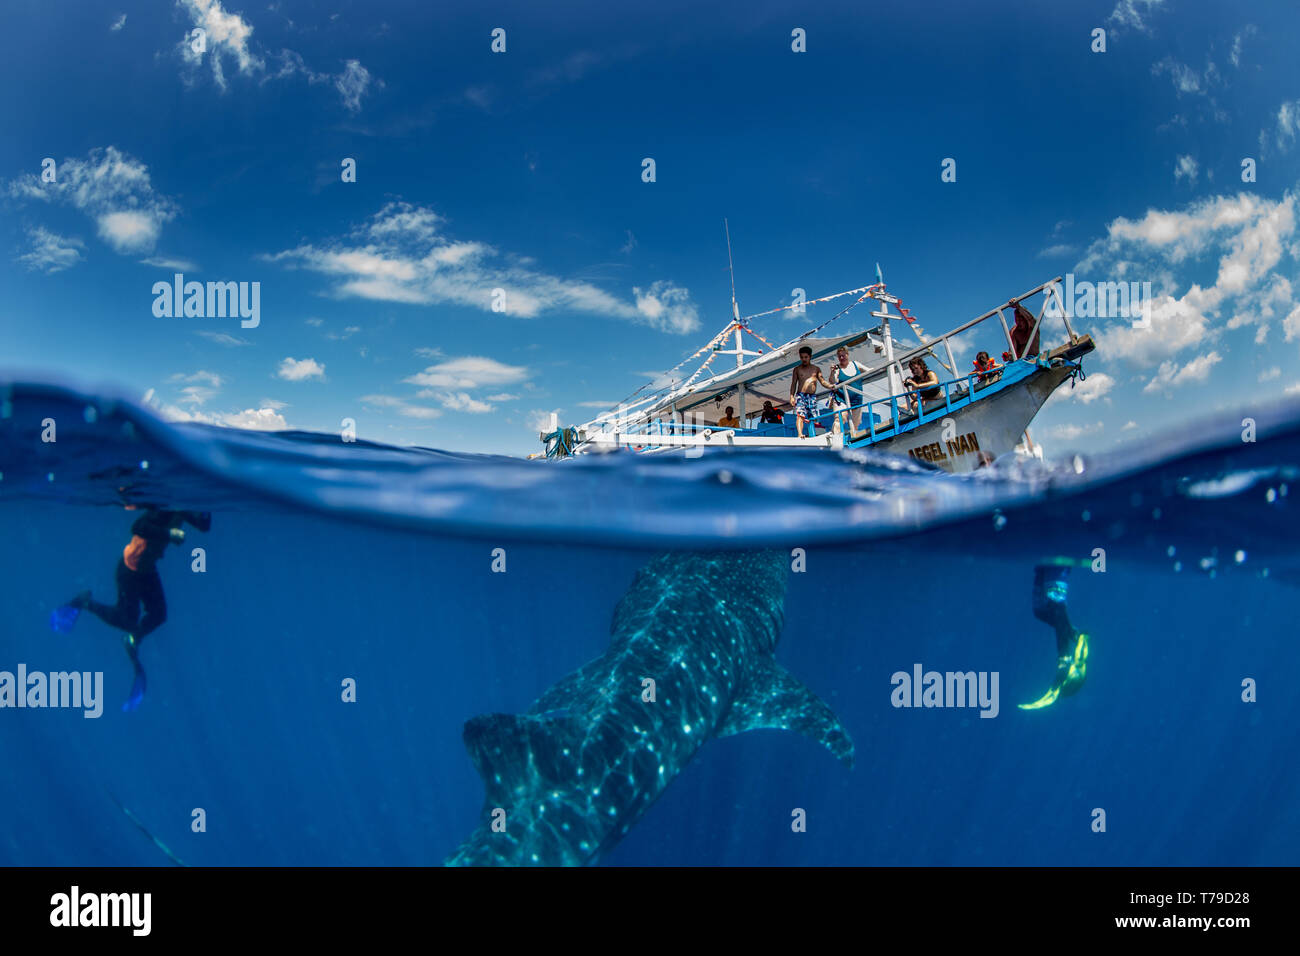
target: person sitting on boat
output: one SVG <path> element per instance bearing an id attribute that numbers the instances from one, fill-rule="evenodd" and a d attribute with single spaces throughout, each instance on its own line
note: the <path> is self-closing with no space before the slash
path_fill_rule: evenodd
<path id="1" fill-rule="evenodd" d="M 1022 305 L 1019 300 L 1013 299 L 1008 303 L 1015 311 L 1015 325 L 1011 332 L 1012 345 L 1015 351 L 1003 353 L 1003 361 L 1013 361 L 1017 358 L 1032 358 L 1039 353 L 1039 335 L 1035 329 L 1036 321 L 1032 313 Z"/>
<path id="2" fill-rule="evenodd" d="M 739 428 L 741 424 L 740 420 L 735 416 L 733 407 L 728 406 L 725 410 L 725 414 L 717 423 L 719 427 L 728 428 Z"/>
<path id="3" fill-rule="evenodd" d="M 800 365 L 794 367 L 790 395 L 790 403 L 795 408 L 797 437 L 803 438 L 805 421 L 809 426 L 809 438 L 813 435 L 812 423 L 818 414 L 815 395 L 819 384 L 826 388 L 831 387 L 825 382 L 819 367 L 811 363 L 812 351 L 809 346 L 799 348 Z"/>
<path id="4" fill-rule="evenodd" d="M 915 391 L 909 392 L 907 396 L 909 413 L 916 411 L 918 406 L 917 395 L 923 401 L 931 401 L 938 398 L 941 393 L 937 375 L 934 371 L 930 369 L 924 360 L 918 356 L 912 359 L 909 363 L 910 376 L 904 380 L 903 385 Z"/>
<path id="5" fill-rule="evenodd" d="M 838 407 L 849 407 L 853 433 L 860 431 L 862 414 L 861 392 L 844 387 L 831 392 L 830 405 L 832 412 Z M 850 358 L 850 353 L 846 347 L 842 346 L 837 350 L 837 363 L 830 368 L 830 381 L 832 385 L 857 377 L 865 371 L 858 363 Z M 840 430 L 840 416 L 836 415 L 833 420 L 833 429 L 837 434 Z M 855 394 L 858 400 L 854 402 Z"/>
<path id="6" fill-rule="evenodd" d="M 764 406 L 761 415 L 761 424 L 782 424 L 784 419 L 782 413 L 775 408 L 772 402 L 769 400 L 764 402 Z"/>
<path id="7" fill-rule="evenodd" d="M 990 381 L 995 381 L 1001 376 L 1000 367 L 996 361 L 992 360 L 987 351 L 979 351 L 973 363 L 975 370 L 980 373 L 977 380 L 980 385 Z"/>

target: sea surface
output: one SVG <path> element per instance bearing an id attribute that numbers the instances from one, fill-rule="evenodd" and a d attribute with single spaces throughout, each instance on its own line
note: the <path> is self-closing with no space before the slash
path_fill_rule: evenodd
<path id="1" fill-rule="evenodd" d="M 0 707 L 0 865 L 439 865 L 479 825 L 485 791 L 460 735 L 475 714 L 524 712 L 559 679 L 606 651 L 616 607 L 640 568 L 662 552 L 778 550 L 790 555 L 777 660 L 835 711 L 856 747 L 851 770 L 812 740 L 788 731 L 762 730 L 708 740 L 601 863 L 608 865 L 1294 865 L 1300 861 L 1300 655 L 1295 624 L 1300 567 L 1300 403 L 1219 412 L 1105 457 L 1063 456 L 1049 463 L 1007 457 L 971 476 L 951 476 L 906 459 L 858 453 L 711 450 L 698 459 L 620 453 L 554 462 L 386 447 L 333 435 L 247 432 L 165 422 L 128 402 L 39 383 L 0 385 L 0 670 L 103 672 L 104 713 L 94 720 L 73 709 Z M 193 530 L 159 562 L 169 619 L 140 645 L 150 689 L 137 711 L 122 712 L 132 673 L 118 633 L 87 613 L 65 634 L 50 629 L 50 614 L 83 589 L 112 604 L 115 570 L 141 505 L 212 511 L 210 532 Z M 1053 633 L 1030 613 L 1034 566 L 1047 559 L 1070 559 L 1069 618 L 1092 638 L 1086 685 L 1042 711 L 1017 709 L 1045 692 L 1057 667 Z M 922 671 L 997 673 L 1000 698 L 995 718 L 970 707 L 896 707 L 894 674 Z M 717 608 L 755 599 L 744 577 L 718 585 Z"/>

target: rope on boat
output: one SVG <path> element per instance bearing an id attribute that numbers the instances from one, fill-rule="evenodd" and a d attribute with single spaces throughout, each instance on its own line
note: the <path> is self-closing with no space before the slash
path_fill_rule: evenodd
<path id="1" fill-rule="evenodd" d="M 546 459 L 570 457 L 577 442 L 577 433 L 574 427 L 561 427 L 552 432 L 543 436 Z"/>

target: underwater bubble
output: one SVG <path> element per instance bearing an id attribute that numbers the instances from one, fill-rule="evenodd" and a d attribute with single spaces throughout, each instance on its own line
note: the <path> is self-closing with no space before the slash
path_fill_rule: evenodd
<path id="1" fill-rule="evenodd" d="M 1182 565 L 1181 561 L 1176 561 L 1173 566 L 1175 572 L 1180 572 L 1182 569 Z"/>
<path id="2" fill-rule="evenodd" d="M 1081 519 L 1083 522 L 1087 522 L 1091 520 L 1091 515 L 1090 511 L 1085 509 L 1081 514 Z"/>
<path id="3" fill-rule="evenodd" d="M 1201 558 L 1199 561 L 1199 565 L 1202 570 L 1207 570 L 1217 566 L 1217 559 L 1213 556 Z"/>
<path id="4" fill-rule="evenodd" d="M 143 470 L 147 470 L 149 468 L 149 464 L 148 460 L 143 460 L 139 463 L 139 467 Z"/>
<path id="5" fill-rule="evenodd" d="M 1176 554 L 1176 547 L 1172 545 L 1167 547 L 1166 552 L 1167 556 L 1172 557 Z"/>
<path id="6" fill-rule="evenodd" d="M 995 511 L 993 517 L 993 524 L 995 531 L 1001 531 L 1006 526 L 1007 520 L 1005 516 L 999 511 Z"/>
<path id="7" fill-rule="evenodd" d="M 1086 468 L 1086 464 L 1084 460 L 1081 456 L 1077 455 L 1072 458 L 1072 467 L 1075 474 L 1082 475 Z"/>
<path id="8" fill-rule="evenodd" d="M 53 482 L 55 479 L 53 472 L 49 472 L 46 477 L 48 482 Z"/>
<path id="9" fill-rule="evenodd" d="M 730 484 L 733 480 L 733 475 L 730 471 L 722 470 L 718 472 L 717 477 L 720 483 L 725 484 Z"/>
<path id="10" fill-rule="evenodd" d="M 1162 513 L 1161 508 L 1157 507 L 1152 510 L 1152 518 L 1155 520 L 1160 520 Z"/>
<path id="11" fill-rule="evenodd" d="M 98 417 L 98 410 L 92 405 L 87 405 L 83 411 L 83 418 L 86 423 L 92 424 L 96 422 Z"/>
<path id="12" fill-rule="evenodd" d="M 1244 563 L 1247 557 L 1245 550 L 1237 550 L 1234 555 L 1235 562 L 1239 564 Z"/>
<path id="13" fill-rule="evenodd" d="M 1277 498 L 1277 491 L 1273 488 L 1269 488 L 1266 493 L 1266 501 L 1269 503 L 1274 503 Z"/>

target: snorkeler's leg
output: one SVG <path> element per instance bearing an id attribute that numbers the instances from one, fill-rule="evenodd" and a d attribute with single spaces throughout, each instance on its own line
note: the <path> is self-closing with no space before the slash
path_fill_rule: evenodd
<path id="1" fill-rule="evenodd" d="M 140 575 L 139 590 L 140 599 L 143 604 L 144 613 L 133 633 L 137 642 L 155 630 L 165 622 L 167 617 L 166 603 L 161 581 L 156 569 L 146 575 Z"/>
<path id="2" fill-rule="evenodd" d="M 1052 685 L 1042 697 L 1031 703 L 1017 705 L 1022 709 L 1040 709 L 1054 703 L 1060 696 L 1068 696 L 1078 691 L 1086 679 L 1086 668 L 1089 648 L 1087 635 L 1075 630 L 1070 622 L 1067 609 L 1069 564 L 1063 558 L 1059 563 L 1041 564 L 1035 567 L 1032 601 L 1034 616 L 1051 626 L 1055 633 L 1058 658 L 1057 673 Z"/>
<path id="3" fill-rule="evenodd" d="M 140 598 L 136 572 L 131 571 L 124 563 L 119 562 L 116 574 L 116 582 L 118 594 L 117 604 L 110 606 L 93 600 L 88 592 L 84 592 L 76 599 L 80 604 L 74 604 L 94 614 L 111 627 L 128 632 L 134 629 L 139 619 Z"/>

